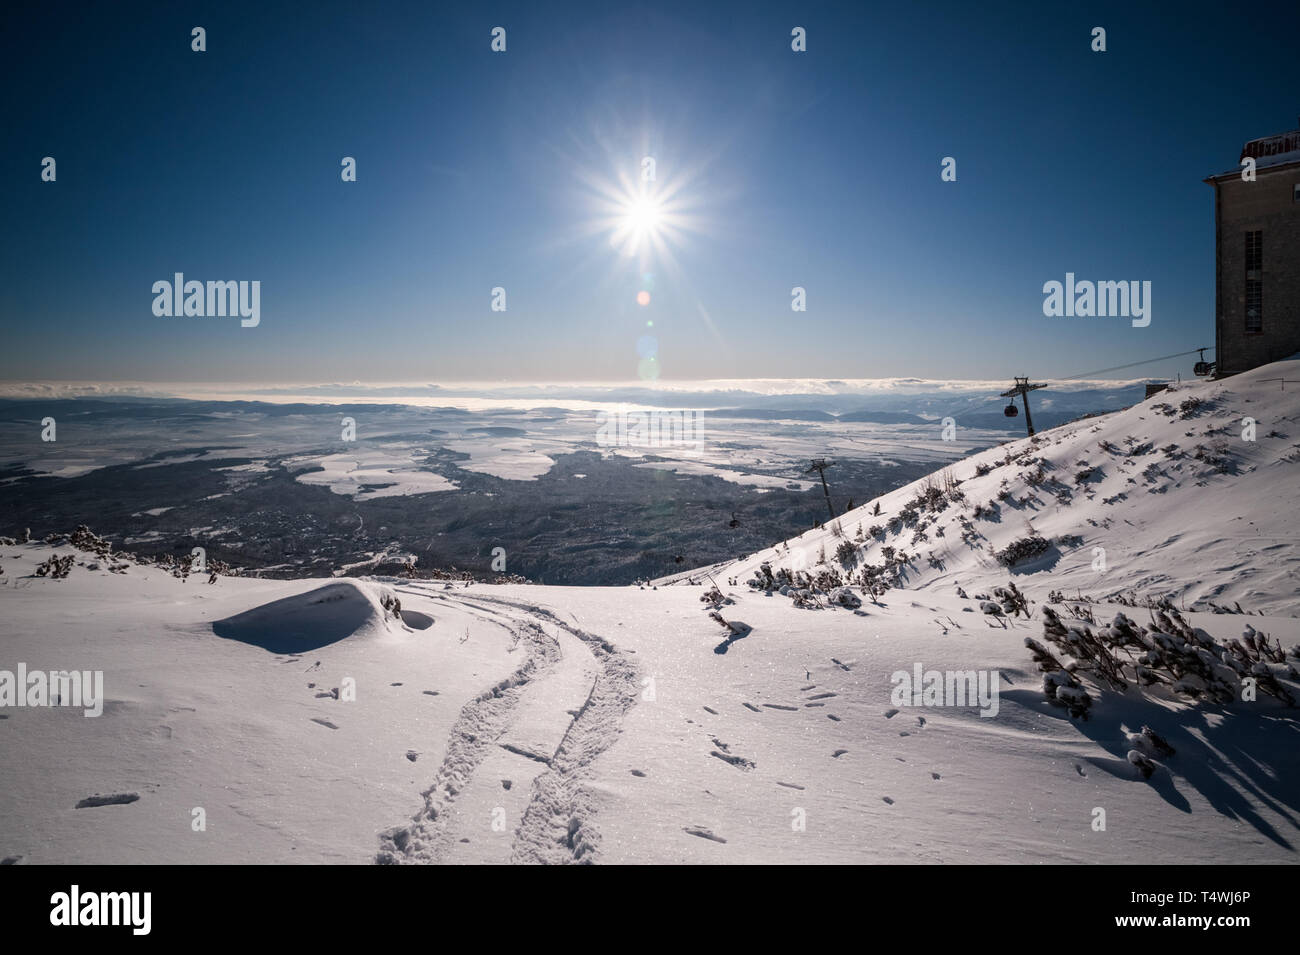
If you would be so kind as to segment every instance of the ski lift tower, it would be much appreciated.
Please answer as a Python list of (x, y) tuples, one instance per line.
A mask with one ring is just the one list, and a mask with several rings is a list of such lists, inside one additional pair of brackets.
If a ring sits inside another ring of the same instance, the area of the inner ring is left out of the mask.
[(829, 490), (825, 477), (825, 469), (833, 465), (833, 462), (828, 462), (823, 458), (813, 459), (810, 466), (804, 473), (809, 474), (815, 472), (819, 473), (822, 482), (831, 519), (834, 519), (835, 515), (829, 494)]
[(1012, 399), (1004, 413), (1009, 417), (1015, 417), (1014, 397), (1018, 395), (1022, 398), (1024, 407), (1028, 434), (1031, 438), (1035, 434), (1027, 398), (1028, 392), (1047, 387), (1045, 384), (1030, 384), (1028, 377), (1016, 377), (1014, 387), (1008, 391), (1002, 393), (1000, 397), (1008, 397)]

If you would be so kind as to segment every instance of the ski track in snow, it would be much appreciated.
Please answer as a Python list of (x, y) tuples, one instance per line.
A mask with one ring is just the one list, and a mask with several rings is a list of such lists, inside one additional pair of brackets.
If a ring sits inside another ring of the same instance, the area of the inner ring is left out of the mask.
[[(618, 737), (624, 713), (635, 703), (639, 689), (636, 669), (625, 654), (601, 637), (582, 631), (546, 608), (519, 601), (476, 594), (472, 600), (436, 591), (429, 595), (450, 602), (508, 630), (528, 656), (513, 673), (466, 704), (452, 728), (443, 762), (425, 795), (425, 806), (410, 823), (383, 831), (376, 861), (382, 864), (438, 863), (459, 836), (452, 807), (459, 794), (467, 788), (480, 764), (496, 746), (545, 764), (547, 768), (533, 780), (528, 802), (512, 838), (510, 862), (556, 864), (595, 862), (600, 839), (596, 825), (597, 799), (586, 784), (591, 764)], [(557, 748), (549, 758), (498, 741), (509, 730), (520, 699), (529, 688), (542, 682), (562, 657), (561, 644), (544, 630), (543, 622), (580, 640), (597, 664), (597, 675), (582, 707), (575, 712)]]

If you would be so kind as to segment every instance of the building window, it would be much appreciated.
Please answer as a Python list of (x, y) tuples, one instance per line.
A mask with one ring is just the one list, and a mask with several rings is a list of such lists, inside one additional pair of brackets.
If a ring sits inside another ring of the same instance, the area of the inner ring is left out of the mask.
[(1293, 202), (1297, 202), (1300, 203), (1300, 182), (1293, 184)]
[(1262, 231), (1245, 232), (1245, 334), (1262, 334)]

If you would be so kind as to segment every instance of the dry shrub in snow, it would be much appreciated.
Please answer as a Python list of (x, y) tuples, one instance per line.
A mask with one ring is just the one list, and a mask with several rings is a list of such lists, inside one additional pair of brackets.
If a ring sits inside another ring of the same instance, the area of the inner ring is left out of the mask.
[(70, 554), (63, 557), (55, 554), (35, 568), (35, 577), (49, 577), (55, 579), (62, 579), (67, 577), (74, 564), (75, 556)]
[(1142, 688), (1163, 687), (1186, 701), (1226, 704), (1239, 700), (1247, 683), (1289, 706), (1297, 706), (1294, 684), (1300, 675), (1279, 643), (1247, 626), (1241, 638), (1220, 643), (1202, 629), (1191, 626), (1173, 607), (1153, 611), (1151, 628), (1140, 626), (1120, 611), (1110, 625), (1094, 630), (1085, 623), (1066, 623), (1051, 606), (1043, 607), (1044, 638), (1056, 652), (1029, 637), (1024, 643), (1044, 674), (1044, 691), (1049, 699), (1069, 707), (1072, 715), (1086, 716), (1091, 700), (1079, 677), (1086, 677), (1097, 686), (1124, 693), (1131, 686)]
[(1038, 535), (1032, 535), (1013, 542), (1005, 548), (995, 554), (997, 561), (1007, 567), (1012, 567), (1022, 562), (1041, 555), (1051, 547), (1050, 542)]

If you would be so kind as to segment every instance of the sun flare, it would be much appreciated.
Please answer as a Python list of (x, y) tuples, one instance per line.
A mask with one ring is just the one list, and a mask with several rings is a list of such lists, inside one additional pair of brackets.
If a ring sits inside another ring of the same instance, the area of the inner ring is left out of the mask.
[(659, 203), (650, 197), (640, 197), (630, 204), (625, 215), (626, 226), (631, 230), (644, 233), (655, 229), (659, 225), (661, 211)]

